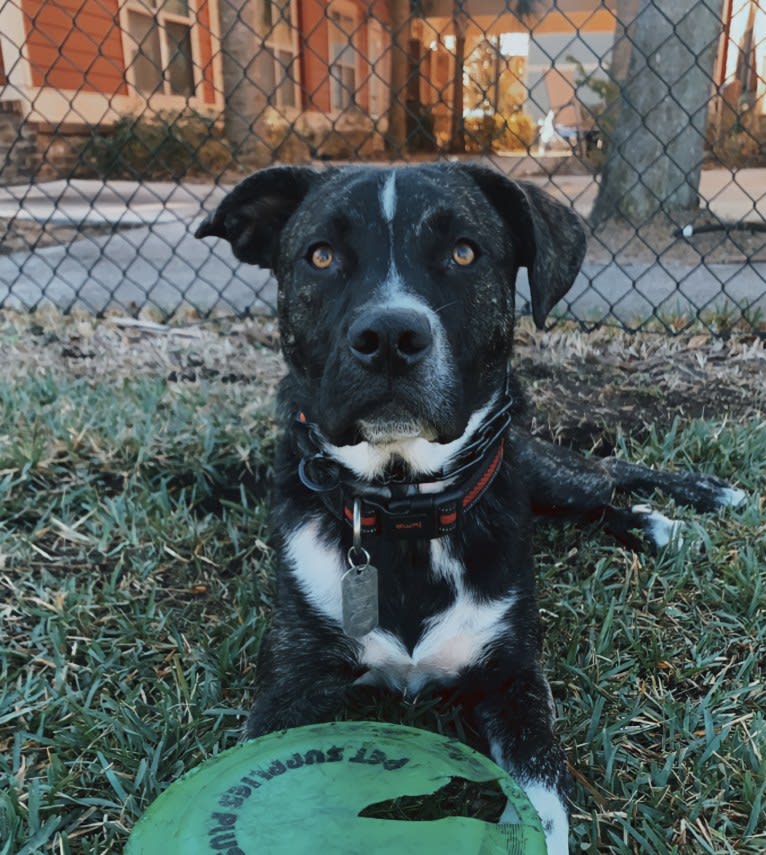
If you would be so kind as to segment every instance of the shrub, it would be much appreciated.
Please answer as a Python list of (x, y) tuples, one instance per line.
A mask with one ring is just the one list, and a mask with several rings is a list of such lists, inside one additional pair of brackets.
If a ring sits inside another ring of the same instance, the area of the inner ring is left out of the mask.
[(470, 152), (487, 152), (491, 150), (508, 151), (528, 151), (533, 144), (538, 132), (537, 125), (532, 117), (520, 111), (515, 111), (508, 116), (486, 113), (466, 117), (464, 121), (466, 144), (466, 150)]
[(496, 141), (496, 147), (505, 150), (515, 150), (520, 149), (528, 151), (533, 145), (538, 133), (538, 127), (534, 119), (524, 112), (516, 111), (504, 119), (501, 131), (501, 136)]
[(146, 115), (122, 117), (109, 131), (95, 136), (85, 149), (83, 160), (103, 178), (178, 180), (191, 174), (205, 174), (218, 175), (232, 164), (232, 155), (228, 144), (216, 128), (213, 120), (190, 110), (180, 113), (162, 112)]
[(472, 115), (464, 117), (465, 148), (467, 152), (487, 152), (491, 150), (493, 142), (498, 132), (498, 127), (496, 123), (496, 116), (490, 113), (483, 113), (479, 115)]

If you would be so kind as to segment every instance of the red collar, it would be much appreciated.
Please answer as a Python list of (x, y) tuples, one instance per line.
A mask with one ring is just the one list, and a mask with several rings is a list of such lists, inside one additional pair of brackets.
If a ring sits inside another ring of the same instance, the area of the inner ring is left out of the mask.
[[(361, 496), (362, 534), (375, 535), (400, 539), (432, 539), (444, 536), (457, 530), (464, 512), (468, 511), (476, 504), (492, 483), (502, 463), (504, 450), (504, 440), (502, 436), (484, 464), (463, 483), (439, 492), (412, 495), (401, 498), (380, 499)], [(357, 496), (341, 485), (343, 517), (350, 526), (353, 519), (353, 502)]]
[(481, 433), (483, 438), (472, 443), (453, 471), (440, 476), (439, 480), (450, 480), (450, 485), (436, 492), (420, 493), (416, 483), (390, 484), (386, 490), (364, 490), (357, 481), (322, 451), (322, 437), (317, 426), (308, 421), (304, 413), (299, 413), (294, 423), (296, 439), (301, 458), (297, 473), (303, 485), (317, 494), (334, 516), (352, 525), (354, 500), (361, 499), (362, 533), (397, 539), (432, 539), (444, 536), (457, 530), (465, 513), (474, 507), (490, 486), (500, 469), (504, 453), (504, 433), (510, 421), (509, 405), (503, 407), (490, 419)]

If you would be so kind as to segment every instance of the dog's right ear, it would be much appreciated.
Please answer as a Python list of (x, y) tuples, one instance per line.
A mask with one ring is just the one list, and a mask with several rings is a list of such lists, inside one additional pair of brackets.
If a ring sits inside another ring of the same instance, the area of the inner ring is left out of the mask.
[(234, 254), (239, 260), (265, 268), (273, 269), (276, 262), (280, 235), (285, 225), (313, 186), (327, 176), (327, 171), (321, 173), (308, 167), (273, 167), (257, 172), (240, 183), (226, 196), (215, 211), (207, 216), (194, 233), (197, 238), (212, 236), (225, 238), (231, 245)]

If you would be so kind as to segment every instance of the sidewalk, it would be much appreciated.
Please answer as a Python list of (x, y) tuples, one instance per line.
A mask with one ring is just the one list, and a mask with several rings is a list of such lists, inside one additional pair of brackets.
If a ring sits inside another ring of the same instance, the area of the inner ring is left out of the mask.
[[(112, 308), (130, 312), (148, 303), (167, 315), (187, 304), (204, 313), (215, 309), (226, 312), (273, 312), (276, 302), (276, 284), (269, 272), (237, 262), (225, 241), (196, 241), (192, 233), (205, 211), (213, 210), (226, 189), (202, 184), (77, 181), (0, 188), (0, 216), (76, 226), (114, 224), (125, 228), (113, 234), (86, 237), (68, 244), (0, 255), (0, 305), (24, 310), (48, 302), (64, 310), (76, 308), (99, 313)], [(597, 319), (609, 313), (622, 322), (635, 323), (657, 310), (671, 314), (701, 307), (719, 310), (738, 305), (766, 311), (766, 263), (700, 265), (648, 262), (586, 262), (566, 301), (580, 320)], [(701, 195), (717, 215), (728, 220), (766, 220), (766, 170), (748, 169), (733, 175), (725, 170), (702, 173)], [(555, 176), (547, 187), (562, 198), (572, 200), (580, 214), (587, 217), (597, 189), (592, 176)], [(525, 271), (520, 271), (517, 300), (522, 308), (528, 295)]]

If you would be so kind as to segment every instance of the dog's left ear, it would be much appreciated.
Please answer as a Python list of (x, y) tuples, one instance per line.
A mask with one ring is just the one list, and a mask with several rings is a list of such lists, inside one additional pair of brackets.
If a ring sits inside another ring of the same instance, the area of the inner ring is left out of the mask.
[(569, 207), (559, 202), (530, 182), (516, 182), (493, 170), (466, 163), (466, 169), (505, 221), (517, 250), (519, 264), (528, 268), (533, 318), (538, 328), (542, 328), (549, 312), (571, 287), (580, 268), (586, 249), (585, 231), (579, 216)]
[(307, 167), (274, 167), (257, 172), (237, 185), (223, 200), (215, 211), (207, 216), (194, 233), (197, 238), (212, 236), (225, 238), (231, 245), (234, 254), (239, 260), (265, 268), (273, 269), (276, 262), (280, 235), (285, 225), (313, 186), (324, 179), (330, 171), (320, 172)]

